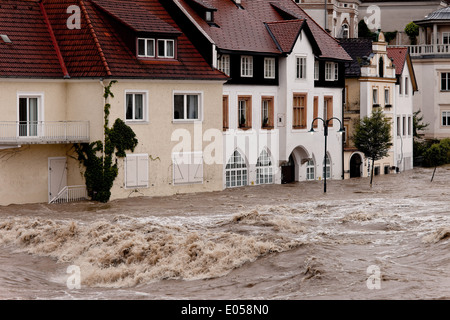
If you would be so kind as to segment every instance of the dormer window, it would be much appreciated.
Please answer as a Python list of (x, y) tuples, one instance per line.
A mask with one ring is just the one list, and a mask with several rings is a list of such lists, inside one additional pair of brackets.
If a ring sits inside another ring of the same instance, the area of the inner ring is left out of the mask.
[(155, 41), (156, 40), (152, 39), (139, 38), (138, 41), (138, 56), (141, 57), (155, 57)]
[(169, 39), (140, 38), (138, 38), (137, 45), (137, 56), (141, 58), (175, 58), (175, 40)]
[(205, 12), (205, 18), (206, 22), (213, 22), (213, 12), (208, 10), (208, 11)]
[(158, 40), (158, 57), (161, 58), (173, 58), (175, 57), (174, 52), (174, 40), (170, 40), (162, 39), (160, 40)]

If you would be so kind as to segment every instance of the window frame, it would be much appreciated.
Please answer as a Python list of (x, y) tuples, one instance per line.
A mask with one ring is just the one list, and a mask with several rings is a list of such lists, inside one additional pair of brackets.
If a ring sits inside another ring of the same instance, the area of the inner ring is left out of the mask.
[[(261, 99), (261, 128), (266, 130), (270, 130), (274, 128), (274, 96), (262, 96)], [(264, 103), (267, 102), (267, 106), (268, 120), (266, 125), (264, 125)]]
[[(441, 80), (440, 91), (443, 92), (449, 92), (450, 90), (450, 72), (441, 72)], [(444, 83), (446, 84), (446, 88), (444, 88)]]
[(305, 56), (296, 56), (296, 79), (299, 80), (306, 80), (307, 78), (307, 57)]
[(315, 163), (314, 159), (309, 159), (306, 164), (306, 180), (309, 181), (313, 181), (316, 179), (315, 176)]
[[(159, 38), (157, 39), (156, 40), (156, 44), (157, 42), (155, 53), (156, 54), (158, 58), (165, 59), (175, 59), (176, 45), (175, 40), (173, 39), (169, 39)], [(172, 51), (173, 49), (172, 55), (168, 55), (167, 52), (167, 43), (169, 43), (170, 41), (173, 45), (172, 46)], [(163, 42), (164, 44), (164, 55), (160, 55), (159, 51), (160, 49), (160, 42)]]
[(320, 64), (318, 60), (315, 60), (314, 65), (314, 81), (319, 81), (320, 79)]
[[(44, 93), (40, 92), (17, 92), (17, 124), (18, 122), (17, 131), (17, 136), (20, 138), (39, 138), (42, 134), (41, 129), (38, 123), (44, 123)], [(29, 99), (36, 99), (37, 103), (36, 108), (36, 114), (37, 120), (30, 120), (29, 109), (30, 107), (29, 103)], [(21, 112), (20, 111), (20, 99), (27, 99), (27, 113), (25, 121), (20, 119)], [(21, 132), (21, 122), (26, 122), (27, 135), (23, 135)], [(37, 134), (30, 134), (31, 129)], [(35, 124), (33, 125), (33, 121)]]
[[(274, 182), (273, 165), (272, 159), (269, 152), (265, 149), (263, 149), (260, 153), (257, 160), (256, 167), (256, 183), (257, 185), (268, 184), (273, 184)], [(262, 179), (260, 178), (263, 177)]]
[(229, 96), (227, 95), (223, 95), (223, 103), (222, 107), (223, 113), (223, 131), (226, 131), (230, 129), (229, 122)]
[[(125, 100), (124, 98), (124, 111), (125, 115), (124, 118), (126, 123), (138, 124), (139, 123), (148, 123), (148, 90), (134, 90), (128, 89), (124, 91)], [(136, 94), (142, 94), (143, 96), (143, 103), (142, 108), (143, 118), (141, 119), (135, 119), (135, 102), (134, 95), (138, 95)], [(127, 116), (127, 98), (128, 94), (133, 95), (133, 119), (128, 119)]]
[[(334, 101), (333, 96), (324, 96), (323, 117), (324, 120), (327, 120), (331, 119), (334, 115)], [(335, 121), (329, 121), (328, 124), (328, 128), (333, 127), (333, 122)], [(330, 114), (331, 112), (331, 116)]]
[[(156, 39), (154, 38), (137, 38), (137, 47), (136, 54), (137, 52), (137, 57), (142, 58), (155, 58), (156, 56)], [(140, 40), (144, 40), (145, 42), (145, 46), (144, 51), (145, 49), (145, 55), (140, 55), (139, 52), (140, 47), (139, 44)], [(148, 42), (151, 41), (153, 42), (153, 55), (148, 55)]]
[(339, 64), (334, 62), (328, 62), (325, 62), (325, 81), (338, 81), (339, 79)]
[[(239, 187), (248, 185), (248, 179), (249, 169), (245, 159), (241, 152), (235, 149), (233, 153), (229, 158), (225, 166), (225, 187), (230, 188)], [(236, 178), (240, 177), (240, 180), (232, 179), (233, 175)], [(231, 184), (232, 181), (240, 183)], [(237, 162), (235, 160), (237, 159), (241, 159)]]
[(217, 60), (217, 69), (224, 73), (228, 76), (230, 76), (230, 55), (228, 54), (222, 54)]
[[(172, 119), (173, 123), (187, 123), (203, 121), (203, 92), (197, 91), (173, 91), (172, 98), (173, 99), (172, 104)], [(188, 96), (196, 96), (198, 97), (197, 102), (198, 100), (198, 117), (195, 119), (190, 119), (186, 117), (188, 110), (187, 101), (186, 97)], [(175, 97), (181, 95), (185, 96), (184, 97), (183, 102), (183, 107), (184, 117), (179, 119), (175, 119)]]
[[(238, 129), (244, 130), (248, 130), (252, 129), (252, 96), (250, 95), (239, 95), (238, 97), (237, 112), (237, 125)], [(241, 109), (241, 102), (245, 102), (245, 120), (244, 125), (241, 125), (240, 121)]]
[(265, 57), (264, 60), (264, 78), (267, 79), (275, 79), (276, 77), (276, 59), (272, 57)]
[(240, 73), (241, 77), (248, 78), (252, 78), (253, 76), (253, 56), (245, 55), (241, 55), (240, 63), (241, 63), (240, 69)]
[[(450, 128), (450, 110), (442, 110), (441, 113), (441, 127), (448, 128), (446, 127)], [(445, 123), (444, 121), (445, 119)]]
[[(307, 127), (307, 116), (308, 94), (306, 93), (294, 93), (292, 99), (292, 128), (295, 130), (302, 129), (306, 129)], [(304, 100), (304, 106), (300, 105), (296, 105), (295, 102), (297, 98), (303, 98)], [(296, 110), (298, 110), (298, 116), (296, 116)]]

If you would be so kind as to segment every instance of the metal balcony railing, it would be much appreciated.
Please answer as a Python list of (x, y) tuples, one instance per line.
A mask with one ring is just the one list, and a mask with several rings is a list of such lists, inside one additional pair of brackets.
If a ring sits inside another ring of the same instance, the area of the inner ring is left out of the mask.
[(90, 131), (89, 121), (0, 121), (0, 144), (53, 144), (76, 143), (90, 142)]

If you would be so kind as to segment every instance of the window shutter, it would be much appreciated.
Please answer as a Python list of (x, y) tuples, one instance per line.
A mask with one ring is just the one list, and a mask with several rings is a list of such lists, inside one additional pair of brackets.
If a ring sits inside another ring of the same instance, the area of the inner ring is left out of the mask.
[[(327, 111), (326, 109), (327, 116), (327, 120), (333, 117), (333, 100), (332, 98), (328, 98), (327, 101)], [(329, 127), (333, 127), (333, 121), (330, 121), (329, 123)]]
[(148, 174), (149, 176), (148, 164), (149, 158), (148, 160), (148, 155), (141, 155), (137, 157), (137, 186), (142, 187), (148, 187)]
[(192, 160), (191, 164), (189, 166), (189, 182), (192, 183), (199, 183), (203, 181), (203, 154), (200, 152), (197, 152), (193, 153), (191, 158)]
[(183, 153), (178, 153), (180, 154), (174, 154), (173, 157), (173, 183), (176, 184), (188, 183), (189, 181), (189, 166), (188, 161)]
[(133, 187), (137, 186), (137, 159), (135, 156), (129, 155), (126, 158), (126, 177), (125, 186), (128, 187)]

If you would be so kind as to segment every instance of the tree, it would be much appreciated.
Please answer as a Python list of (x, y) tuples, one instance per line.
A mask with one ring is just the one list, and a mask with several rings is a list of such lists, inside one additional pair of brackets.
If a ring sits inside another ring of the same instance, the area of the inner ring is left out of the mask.
[(418, 110), (413, 113), (413, 137), (416, 138), (420, 138), (424, 135), (419, 133), (419, 131), (421, 131), (425, 129), (429, 126), (429, 123), (424, 123), (423, 120), (423, 115), (421, 115), (421, 110)]
[[(79, 160), (86, 168), (84, 175), (86, 182), (87, 191), (92, 200), (106, 203), (110, 200), (111, 193), (110, 191), (118, 174), (117, 158), (126, 156), (125, 150), (134, 150), (138, 143), (136, 136), (132, 129), (128, 126), (120, 119), (117, 118), (112, 128), (109, 128), (110, 103), (106, 103), (109, 97), (115, 97), (111, 91), (111, 86), (117, 81), (112, 81), (104, 89), (104, 96), (105, 101), (104, 112), (104, 142), (99, 140), (91, 143), (75, 144), (74, 148)], [(114, 154), (116, 158), (113, 160)]]
[(365, 21), (364, 20), (360, 20), (358, 24), (358, 37), (361, 38), (369, 38), (373, 40), (374, 41), (376, 41), (376, 33), (372, 32), (368, 27)]
[(374, 171), (374, 162), (387, 156), (389, 150), (392, 145), (391, 140), (391, 123), (385, 116), (382, 111), (378, 109), (374, 109), (370, 117), (365, 117), (356, 123), (354, 136), (352, 137), (356, 148), (360, 151), (364, 153), (365, 157), (371, 159), (372, 163), (370, 185), (372, 187)]
[(450, 163), (450, 139), (446, 138), (439, 141), (440, 142), (433, 143), (429, 149), (425, 151), (424, 156), (424, 160), (425, 166), (432, 167), (434, 166), (434, 168), (431, 180), (432, 182), (434, 177), (437, 167), (445, 164)]
[(411, 44), (414, 45), (417, 43), (417, 39), (416, 39), (419, 34), (419, 26), (414, 23), (415, 22), (411, 22), (407, 24), (404, 30), (407, 35), (408, 35), (411, 41)]

